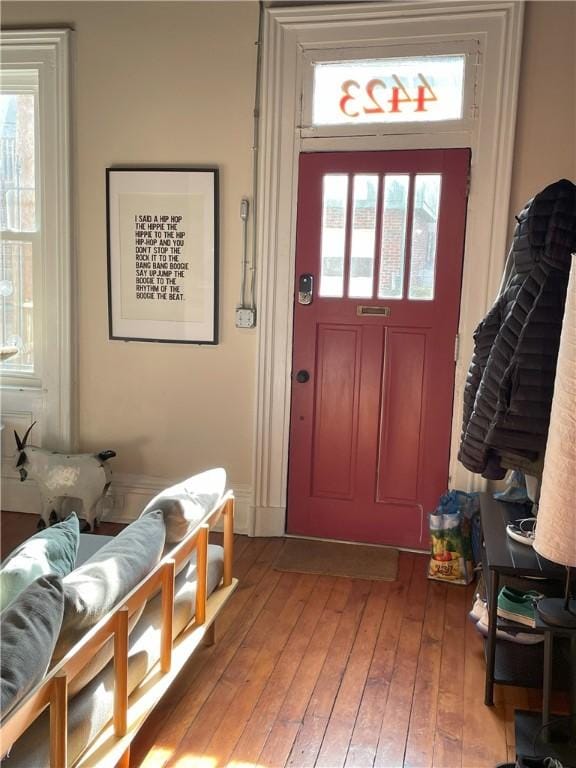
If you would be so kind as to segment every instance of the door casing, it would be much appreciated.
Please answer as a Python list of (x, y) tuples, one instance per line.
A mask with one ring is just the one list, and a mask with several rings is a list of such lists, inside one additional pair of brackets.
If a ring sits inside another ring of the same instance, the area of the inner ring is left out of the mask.
[[(254, 501), (248, 530), (254, 535), (283, 535), (285, 530), (290, 397), (291, 342), (298, 156), (303, 151), (371, 150), (466, 147), (473, 149), (459, 330), (460, 352), (456, 368), (450, 470), (452, 487), (480, 489), (485, 482), (459, 465), (456, 457), (459, 438), (463, 388), (472, 348), (472, 332), (494, 299), (500, 282), (508, 236), (510, 187), (523, 26), (524, 2), (498, 1), (484, 6), (461, 2), (380, 3), (318, 7), (269, 8), (265, 10), (262, 89), (256, 237), (259, 256), (258, 275), (259, 314), (253, 493)], [(301, 125), (305, 57), (315, 49), (336, 49), (344, 59), (348, 47), (399, 45), (405, 39), (421, 43), (461, 40), (478, 42), (477, 100), (473, 122), (461, 130), (446, 131), (441, 124), (425, 133), (410, 132), (382, 135), (375, 126), (373, 133), (357, 137), (339, 135), (336, 129), (333, 136), (304, 135)]]

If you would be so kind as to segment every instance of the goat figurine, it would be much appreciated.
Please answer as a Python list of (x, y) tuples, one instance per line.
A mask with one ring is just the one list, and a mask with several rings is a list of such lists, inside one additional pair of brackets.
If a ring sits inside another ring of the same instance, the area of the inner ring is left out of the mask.
[(58, 501), (64, 498), (80, 499), (82, 503), (82, 512), (78, 512), (82, 531), (91, 531), (97, 520), (97, 504), (107, 491), (110, 485), (112, 472), (106, 461), (117, 454), (111, 450), (106, 450), (96, 454), (67, 454), (27, 445), (27, 440), (35, 421), (28, 429), (22, 439), (14, 431), (18, 453), (16, 465), (22, 482), (29, 477), (36, 481), (42, 498), (42, 512), (38, 527), (43, 528), (58, 521)]

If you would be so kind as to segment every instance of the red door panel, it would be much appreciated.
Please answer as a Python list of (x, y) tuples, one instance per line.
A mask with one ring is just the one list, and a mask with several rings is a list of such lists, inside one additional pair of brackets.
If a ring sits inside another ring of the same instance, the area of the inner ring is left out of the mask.
[[(358, 433), (358, 403), (360, 372), (361, 329), (352, 327), (320, 326), (318, 330), (317, 343), (318, 354), (315, 379), (317, 392), (315, 399), (317, 408), (314, 419), (314, 438), (311, 474), (313, 483), (312, 496), (317, 497), (353, 498), (355, 481), (354, 467), (356, 454), (356, 441)], [(333, 418), (335, 413), (339, 414), (338, 419)]]
[[(453, 350), (458, 321), (470, 150), (455, 150), (303, 154), (300, 159), (288, 499), (288, 533), (423, 548), (428, 538), (426, 518), (447, 486), (454, 374)], [(313, 275), (313, 302), (298, 303), (300, 275)]]
[(421, 427), (423, 406), (424, 366), (426, 346), (426, 333), (392, 329), (387, 335), (383, 381), (382, 416), (379, 440), (378, 479), (376, 500), (380, 502), (399, 501), (417, 501), (421, 440)]

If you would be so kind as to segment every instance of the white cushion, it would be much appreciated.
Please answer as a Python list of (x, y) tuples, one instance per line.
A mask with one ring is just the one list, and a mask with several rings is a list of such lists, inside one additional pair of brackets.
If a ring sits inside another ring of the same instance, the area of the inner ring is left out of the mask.
[(192, 530), (204, 521), (218, 505), (224, 493), (226, 486), (226, 471), (222, 468), (215, 468), (193, 476), (182, 482), (166, 489), (153, 498), (144, 508), (143, 515), (152, 510), (162, 510), (166, 527), (166, 542), (172, 544), (181, 541)]

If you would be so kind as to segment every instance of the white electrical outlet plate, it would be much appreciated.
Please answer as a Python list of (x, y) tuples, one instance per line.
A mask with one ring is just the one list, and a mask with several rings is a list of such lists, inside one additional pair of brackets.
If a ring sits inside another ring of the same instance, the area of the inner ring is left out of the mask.
[(251, 308), (246, 308), (238, 307), (236, 310), (236, 328), (253, 328), (255, 325), (255, 309)]

